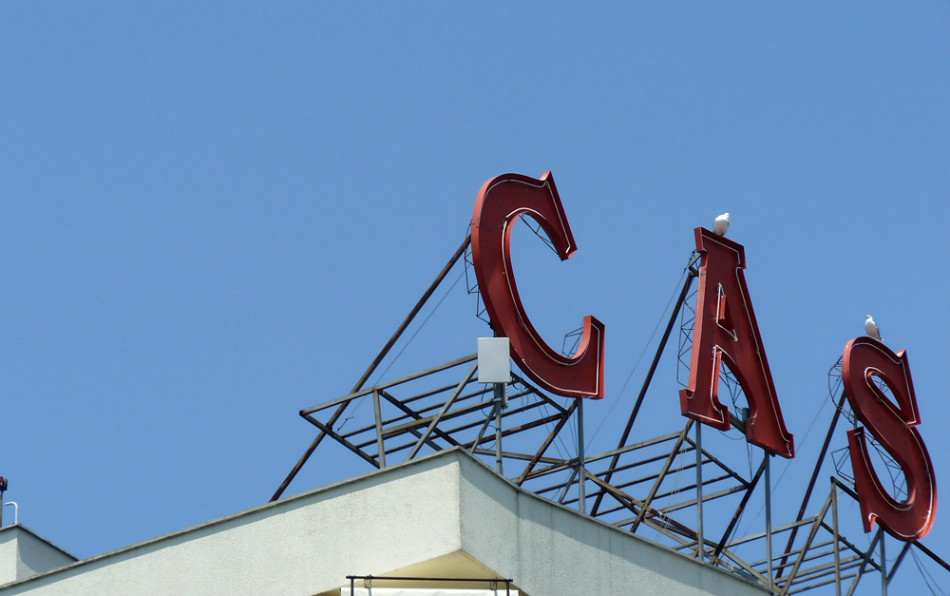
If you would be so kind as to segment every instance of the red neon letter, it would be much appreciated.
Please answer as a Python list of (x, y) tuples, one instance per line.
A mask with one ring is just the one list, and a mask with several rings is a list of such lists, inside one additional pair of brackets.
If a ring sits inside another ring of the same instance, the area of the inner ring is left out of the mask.
[(717, 399), (720, 367), (724, 361), (737, 379), (747, 398), (750, 411), (745, 427), (748, 441), (774, 454), (789, 458), (794, 457), (793, 436), (786, 430), (743, 274), (745, 263), (743, 246), (702, 228), (695, 228), (696, 249), (701, 255), (701, 261), (691, 358), (689, 387), (680, 391), (681, 414), (721, 430), (732, 428), (728, 412)]
[(565, 396), (603, 398), (603, 382), (604, 325), (591, 316), (584, 317), (582, 338), (576, 353), (571, 358), (564, 357), (549, 347), (541, 338), (526, 315), (517, 290), (510, 258), (510, 237), (513, 225), (520, 215), (527, 214), (535, 218), (547, 234), (562, 261), (569, 258), (577, 249), (550, 172), (546, 172), (539, 180), (516, 174), (506, 174), (487, 181), (477, 195), (471, 227), (472, 252), (475, 271), (481, 294), (494, 329), (499, 335), (508, 337), (515, 362), (528, 377), (551, 392)]
[[(936, 482), (929, 454), (918, 431), (914, 428), (920, 421), (907, 358), (904, 351), (894, 354), (884, 344), (869, 337), (852, 339), (843, 349), (842, 378), (844, 390), (856, 416), (900, 466), (907, 480), (907, 501), (899, 503), (885, 491), (869, 460), (863, 427), (848, 431), (849, 450), (865, 531), (870, 531), (876, 519), (895, 538), (905, 541), (922, 539), (932, 527), (936, 510)], [(874, 382), (875, 376), (884, 382), (895, 397), (897, 404), (892, 403)]]

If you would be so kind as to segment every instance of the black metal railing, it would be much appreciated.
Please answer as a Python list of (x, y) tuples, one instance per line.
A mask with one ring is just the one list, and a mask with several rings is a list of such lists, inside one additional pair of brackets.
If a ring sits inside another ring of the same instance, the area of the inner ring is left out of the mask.
[(417, 582), (458, 583), (479, 583), (488, 584), (488, 589), (497, 593), (499, 589), (499, 584), (504, 584), (505, 594), (510, 596), (511, 585), (514, 579), (506, 578), (455, 578), (433, 577), (417, 577), (399, 576), (347, 575), (346, 578), (350, 583), (350, 595), (352, 596), (355, 590), (357, 580), (362, 580), (364, 583), (363, 588), (371, 588), (374, 581)]

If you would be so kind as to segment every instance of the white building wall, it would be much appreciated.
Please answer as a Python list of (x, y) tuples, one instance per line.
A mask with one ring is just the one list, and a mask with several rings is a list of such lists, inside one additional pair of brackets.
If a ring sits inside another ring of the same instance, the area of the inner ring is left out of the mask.
[[(426, 569), (425, 563), (433, 561), (470, 561), (486, 574), (514, 578), (515, 587), (530, 596), (607, 594), (762, 595), (768, 593), (752, 584), (520, 490), (463, 451), (453, 450), (304, 494), (94, 558), (17, 583), (0, 586), (0, 594), (55, 595), (231, 594), (300, 596), (337, 592), (349, 575), (382, 575), (405, 568)], [(457, 570), (461, 576), (468, 576), (468, 570)]]
[(0, 534), (0, 585), (14, 581), (18, 579), (17, 570), (17, 561), (18, 557), (16, 540), (12, 533), (4, 532)]
[(39, 537), (23, 526), (17, 524), (0, 529), (0, 585), (29, 577), (70, 564), (76, 559), (64, 551)]
[[(432, 460), (339, 484), (81, 562), (56, 572), (45, 574), (24, 583), (0, 587), (0, 594), (70, 595), (79, 596), (188, 594), (194, 596), (228, 594), (302, 596), (338, 588), (346, 582), (344, 576), (397, 568), (459, 550), (458, 495), (458, 467)], [(430, 490), (419, 492), (420, 472)]]
[(745, 580), (707, 566), (636, 536), (519, 490), (498, 478), (488, 469), (473, 462), (462, 467), (461, 500), (462, 547), (468, 554), (506, 577), (515, 578), (517, 585), (532, 595), (558, 596), (600, 594), (664, 594), (689, 595), (718, 594), (761, 596), (767, 591)]

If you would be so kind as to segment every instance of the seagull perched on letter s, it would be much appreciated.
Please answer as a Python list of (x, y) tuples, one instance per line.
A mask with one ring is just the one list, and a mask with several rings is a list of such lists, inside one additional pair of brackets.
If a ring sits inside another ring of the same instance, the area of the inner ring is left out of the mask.
[(720, 236), (725, 236), (727, 230), (729, 226), (729, 213), (727, 212), (720, 215), (715, 219), (713, 229), (714, 233)]
[(879, 341), (882, 341), (878, 326), (870, 314), (866, 315), (865, 328), (866, 334), (870, 337)]

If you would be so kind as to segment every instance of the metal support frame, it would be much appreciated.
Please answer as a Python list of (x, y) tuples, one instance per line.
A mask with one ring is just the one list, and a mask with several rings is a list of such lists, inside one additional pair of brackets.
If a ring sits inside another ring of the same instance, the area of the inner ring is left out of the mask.
[(693, 423), (692, 419), (687, 421), (685, 425), (664, 464), (662, 469), (644, 502), (645, 508), (641, 510), (630, 529), (631, 532), (635, 532), (642, 521), (647, 508), (649, 507), (659, 488), (675, 457), (679, 452), (681, 446), (684, 441), (689, 430)]
[(576, 474), (578, 481), (578, 509), (582, 514), (586, 514), (586, 492), (585, 487), (587, 479), (584, 460), (585, 456), (584, 447), (584, 429), (583, 406), (583, 400), (577, 400), (577, 467)]
[(764, 457), (765, 479), (765, 489), (764, 493), (766, 516), (766, 528), (765, 532), (767, 571), (766, 577), (770, 579), (768, 587), (771, 593), (775, 591), (773, 567), (772, 548), (771, 504), (771, 494), (772, 490), (771, 473), (771, 455), (765, 452)]
[[(511, 407), (504, 409), (497, 396), (502, 387), (485, 387), (477, 382), (477, 354), (471, 354), (421, 372), (358, 391), (301, 411), (301, 416), (319, 430), (322, 436), (330, 437), (363, 460), (379, 469), (417, 457), (427, 448), (430, 452), (458, 446), (478, 455), (484, 454), (480, 446), (491, 441), (495, 441), (495, 449), (491, 452), (498, 467), (504, 459), (525, 463), (521, 476), (528, 477), (532, 468), (541, 462), (566, 466), (572, 461), (564, 458), (545, 458), (542, 451), (501, 450), (501, 440), (544, 428), (548, 424), (555, 423), (558, 431), (576, 411), (576, 405), (566, 408), (513, 373), (508, 400)], [(373, 399), (373, 421), (344, 431), (335, 426), (340, 414), (359, 401), (369, 397)], [(411, 390), (419, 384), (431, 383), (434, 377), (454, 376), (461, 369), (461, 378), (425, 392), (401, 397), (395, 394)], [(504, 419), (524, 417), (525, 413), (530, 415), (530, 420), (502, 427)], [(484, 436), (485, 424), (495, 422), (496, 430), (493, 436)], [(542, 444), (551, 444), (557, 432), (547, 432)], [(331, 413), (327, 420), (321, 420), (325, 412)], [(488, 417), (482, 413), (490, 408)]]
[[(837, 406), (825, 438), (811, 477), (808, 484), (798, 513), (795, 521), (798, 522), (802, 520), (808, 504), (813, 489), (827, 452), (841, 413), (841, 409), (845, 399), (845, 393), (842, 391), (838, 400)], [(790, 535), (785, 550), (790, 550), (797, 534), (797, 527)], [(786, 559), (782, 559), (782, 565), (783, 567)]]
[[(365, 383), (470, 244), (467, 237), (349, 394), (299, 412), (319, 433), (270, 500), (278, 499), (324, 438), (329, 437), (378, 470), (438, 450), (460, 448), (486, 460), (492, 457), (499, 475), (507, 468), (512, 483), (605, 522), (634, 533), (648, 529), (670, 548), (690, 553), (704, 563), (749, 577), (780, 596), (785, 596), (834, 583), (836, 596), (854, 591), (863, 574), (880, 571), (882, 596), (907, 552), (915, 548), (948, 571), (949, 565), (919, 542), (905, 543), (890, 569), (884, 564), (884, 535), (879, 530), (867, 550), (859, 547), (839, 532), (838, 499), (845, 496), (856, 499), (855, 491), (832, 477), (830, 491), (817, 515), (804, 517), (846, 398), (841, 394), (795, 522), (777, 528), (772, 526), (770, 457), (766, 454), (748, 479), (703, 447), (702, 424), (696, 424), (694, 437), (689, 436), (693, 421), (688, 419), (680, 431), (628, 444), (633, 427), (673, 328), (698, 273), (692, 258), (675, 306), (616, 448), (596, 455), (585, 454), (583, 399), (552, 398), (513, 371), (508, 385), (485, 386), (476, 382), (477, 355), (463, 356), (418, 373), (364, 388)], [(739, 520), (764, 476), (765, 532), (734, 539)], [(344, 432), (340, 419), (346, 411), (355, 419), (356, 403), (372, 399), (372, 420), (359, 418)], [(738, 555), (738, 549), (762, 540), (766, 558), (751, 563)], [(736, 505), (731, 515), (704, 516), (704, 507), (715, 500), (720, 508)], [(576, 447), (560, 440), (566, 423), (577, 420)], [(773, 554), (773, 538), (788, 533), (785, 549)], [(695, 483), (681, 487), (675, 479), (693, 471)], [(498, 392), (507, 391), (509, 407), (502, 409)], [(733, 427), (743, 432), (745, 421), (731, 416)], [(402, 579), (365, 576), (347, 576), (367, 580)], [(808, 526), (804, 541), (799, 540), (799, 529)], [(880, 548), (880, 562), (874, 559), (875, 548)], [(486, 433), (492, 421), (496, 432)]]
[[(629, 418), (618, 444), (618, 448), (623, 447), (628, 440), (634, 424), (647, 392), (651, 383), (660, 359), (665, 348), (671, 332), (691, 286), (694, 280), (700, 274), (694, 266), (698, 256), (692, 258), (687, 267), (687, 277), (672, 311), (671, 316), (662, 336)], [(601, 496), (597, 497), (592, 508), (592, 515), (596, 515), (601, 505)], [(617, 467), (619, 456), (613, 458), (609, 468)], [(609, 483), (613, 472), (609, 472), (605, 480)]]
[(703, 532), (703, 481), (702, 470), (703, 458), (701, 438), (701, 423), (695, 426), (696, 477), (697, 541), (696, 555), (701, 561), (705, 561), (705, 556)]
[[(448, 273), (465, 252), (471, 241), (470, 235), (466, 235), (465, 239), (432, 283), (382, 349), (353, 388), (353, 392), (359, 391), (391, 349), (395, 343), (444, 279)], [(324, 437), (324, 433), (319, 433), (272, 496), (270, 502), (279, 499), (303, 466), (309, 459)], [(330, 424), (335, 423), (346, 407), (341, 405)]]
[[(499, 475), (503, 475), (502, 428), (502, 417), (504, 384), (496, 383), (494, 386), (493, 411), (495, 422), (496, 471)], [(433, 420), (434, 425), (437, 420)]]

